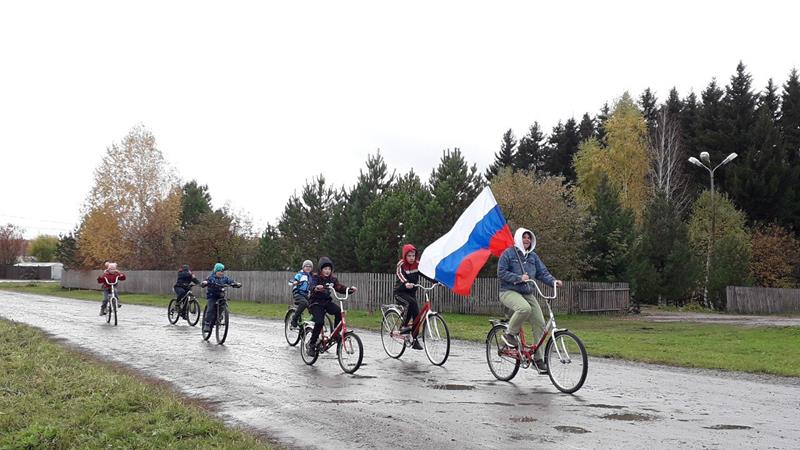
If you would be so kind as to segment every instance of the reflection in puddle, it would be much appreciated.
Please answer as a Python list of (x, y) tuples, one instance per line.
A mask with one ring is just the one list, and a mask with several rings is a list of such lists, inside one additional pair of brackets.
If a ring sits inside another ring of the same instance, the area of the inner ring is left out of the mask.
[(444, 390), (454, 390), (458, 391), (465, 390), (471, 390), (475, 389), (475, 386), (468, 385), (450, 384), (442, 384), (440, 385), (433, 385), (429, 386), (433, 389)]
[(605, 419), (625, 421), (649, 421), (654, 420), (654, 417), (649, 415), (632, 413), (616, 413), (612, 414), (608, 414), (600, 417)]
[(580, 427), (570, 426), (555, 426), (554, 428), (559, 431), (569, 433), (581, 434), (586, 433), (590, 433), (591, 431), (585, 429)]

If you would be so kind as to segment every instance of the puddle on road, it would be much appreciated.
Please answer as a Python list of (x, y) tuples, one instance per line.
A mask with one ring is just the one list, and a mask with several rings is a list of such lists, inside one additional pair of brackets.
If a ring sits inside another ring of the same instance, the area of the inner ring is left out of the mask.
[(572, 426), (556, 426), (553, 428), (561, 432), (579, 434), (590, 433), (591, 431), (585, 429), (580, 427)]
[(611, 414), (600, 416), (605, 419), (613, 420), (626, 421), (651, 421), (655, 419), (655, 417), (648, 415), (644, 414), (630, 413), (615, 413)]
[(439, 384), (437, 385), (433, 385), (429, 386), (433, 389), (442, 390), (449, 390), (458, 391), (467, 390), (471, 390), (475, 389), (475, 386), (468, 385), (452, 384)]
[(351, 378), (358, 379), (373, 379), (377, 378), (377, 376), (359, 375), (355, 374), (357, 375), (351, 375)]
[(352, 403), (356, 403), (360, 402), (357, 400), (328, 400), (326, 401), (320, 401), (320, 403), (325, 403), (342, 404)]
[(587, 404), (589, 405), (585, 405), (585, 407), (595, 408), (616, 409), (623, 409), (626, 407), (624, 406), (618, 405), (598, 404)]
[(524, 416), (520, 417), (512, 417), (509, 419), (513, 422), (518, 423), (527, 423), (534, 422), (538, 419), (531, 417), (527, 416)]
[(707, 427), (702, 427), (706, 429), (719, 430), (743, 430), (752, 429), (752, 427), (748, 426), (739, 425), (719, 424), (715, 425), (714, 425)]

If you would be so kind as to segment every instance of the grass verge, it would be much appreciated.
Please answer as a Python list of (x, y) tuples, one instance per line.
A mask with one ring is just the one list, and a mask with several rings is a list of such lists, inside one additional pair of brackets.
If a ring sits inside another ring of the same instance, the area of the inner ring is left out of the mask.
[(187, 404), (165, 387), (95, 362), (89, 357), (64, 348), (52, 342), (40, 331), (27, 326), (0, 319), (0, 449), (136, 448), (141, 449), (250, 449), (269, 448), (244, 432), (229, 428), (199, 407)]
[[(578, 334), (584, 342), (590, 355), (669, 365), (800, 377), (800, 327), (748, 327), (740, 325), (723, 325), (689, 322), (655, 323), (629, 316), (565, 315), (557, 317), (559, 326), (569, 328)], [(455, 314), (447, 313), (445, 317), (453, 338), (482, 342), (489, 328), (487, 316)], [(101, 301), (101, 295), (96, 291), (68, 290), (52, 284), (34, 285), (0, 285), (0, 289), (88, 300)], [(230, 301), (232, 313), (272, 319), (282, 319), (286, 311), (286, 304), (267, 304), (239, 301)], [(380, 315), (352, 309), (347, 316), (348, 326), (355, 328), (378, 330), (380, 325)], [(123, 302), (166, 307), (170, 297), (142, 294), (123, 294)]]

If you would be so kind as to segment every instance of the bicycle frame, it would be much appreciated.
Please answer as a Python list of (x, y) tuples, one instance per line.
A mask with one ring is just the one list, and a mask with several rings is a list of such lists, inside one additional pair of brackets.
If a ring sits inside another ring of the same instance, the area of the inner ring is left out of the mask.
[(424, 317), (424, 322), (425, 326), (429, 327), (429, 316), (436, 313), (432, 308), (428, 292), (437, 287), (440, 283), (436, 283), (430, 287), (426, 287), (420, 284), (415, 284), (415, 287), (419, 287), (423, 290), (425, 297), (425, 303), (413, 321), (411, 334), (413, 338), (417, 338), (420, 331), (421, 331)]
[(109, 297), (109, 303), (113, 301), (114, 305), (118, 305), (118, 299), (116, 293), (115, 287), (118, 283), (120, 279), (117, 278), (114, 283), (109, 282), (108, 278), (104, 276), (103, 278), (108, 285), (110, 286), (111, 290)]
[(325, 328), (324, 323), (319, 336), (319, 344), (323, 352), (326, 351), (335, 344), (334, 336), (339, 335), (340, 337), (340, 342), (344, 342), (344, 336), (348, 331), (346, 327), (346, 312), (344, 307), (344, 303), (348, 298), (350, 294), (350, 288), (347, 288), (344, 297), (340, 297), (333, 287), (329, 285), (327, 287), (335, 298), (339, 301), (341, 311), (340, 322), (328, 337), (325, 333)]
[[(528, 346), (525, 337), (524, 330), (520, 328), (519, 336), (520, 340), (520, 345), (515, 349), (511, 349), (516, 356), (529, 363), (533, 361), (535, 352), (545, 343), (548, 338), (555, 339), (555, 332), (564, 331), (568, 330), (557, 328), (556, 320), (551, 307), (550, 300), (557, 298), (557, 287), (553, 286), (554, 292), (552, 296), (545, 296), (537, 284), (532, 279), (527, 282), (533, 284), (541, 298), (545, 299), (549, 317), (548, 321), (546, 322), (542, 336), (537, 343)], [(560, 360), (565, 361), (562, 351), (566, 354), (566, 349), (559, 349), (557, 345), (555, 348)]]

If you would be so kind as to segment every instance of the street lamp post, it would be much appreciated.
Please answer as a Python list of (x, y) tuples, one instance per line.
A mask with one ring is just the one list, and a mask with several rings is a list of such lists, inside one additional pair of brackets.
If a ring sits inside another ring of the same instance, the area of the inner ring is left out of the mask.
[(710, 177), (711, 199), (712, 212), (711, 219), (711, 228), (708, 242), (707, 255), (705, 267), (705, 277), (703, 297), (704, 307), (711, 308), (708, 298), (708, 289), (710, 268), (713, 249), (713, 243), (715, 236), (715, 221), (716, 217), (714, 183), (714, 172), (720, 167), (735, 159), (738, 155), (734, 153), (729, 154), (724, 160), (712, 169), (708, 151), (700, 153), (700, 160), (694, 157), (690, 157), (688, 161), (692, 164), (706, 169), (709, 173)]

